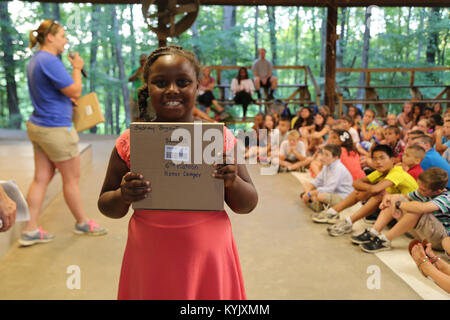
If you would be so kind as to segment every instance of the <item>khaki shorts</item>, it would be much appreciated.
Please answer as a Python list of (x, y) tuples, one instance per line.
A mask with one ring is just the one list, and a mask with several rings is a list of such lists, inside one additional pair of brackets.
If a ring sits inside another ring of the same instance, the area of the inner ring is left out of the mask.
[(331, 207), (336, 205), (343, 200), (342, 197), (337, 194), (324, 193), (323, 195), (325, 196), (325, 203), (329, 204)]
[(78, 145), (79, 137), (76, 131), (73, 127), (46, 127), (38, 126), (30, 122), (27, 122), (27, 130), (29, 138), (33, 145), (34, 152), (42, 152), (46, 154), (52, 162), (59, 162), (69, 160), (79, 155)]
[(422, 215), (414, 229), (408, 232), (411, 235), (415, 238), (421, 241), (425, 239), (432, 244), (432, 247), (437, 250), (442, 250), (442, 240), (448, 236), (445, 228), (441, 222), (431, 213), (427, 213)]

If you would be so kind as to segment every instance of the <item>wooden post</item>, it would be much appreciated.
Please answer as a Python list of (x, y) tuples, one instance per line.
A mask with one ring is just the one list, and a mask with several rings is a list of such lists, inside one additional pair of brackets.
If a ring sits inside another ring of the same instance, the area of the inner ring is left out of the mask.
[(325, 76), (325, 104), (330, 108), (331, 114), (335, 115), (334, 114), (335, 104), (335, 88), (336, 84), (335, 80), (336, 74), (336, 41), (337, 37), (336, 33), (337, 17), (337, 7), (331, 5), (327, 7), (327, 24), (326, 47)]

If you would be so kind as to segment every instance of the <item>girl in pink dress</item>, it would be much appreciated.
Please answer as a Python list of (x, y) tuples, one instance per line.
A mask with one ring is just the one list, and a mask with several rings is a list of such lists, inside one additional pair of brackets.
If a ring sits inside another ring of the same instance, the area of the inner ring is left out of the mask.
[[(128, 231), (128, 239), (123, 259), (118, 295), (118, 299), (175, 299), (179, 300), (204, 299), (246, 299), (241, 269), (228, 215), (225, 211), (207, 211), (209, 212), (136, 210), (130, 219)], [(145, 119), (146, 99), (148, 95), (157, 115), (156, 122), (194, 122), (192, 111), (195, 103), (198, 85), (199, 65), (194, 55), (180, 47), (170, 46), (156, 49), (149, 57), (144, 68), (144, 78), (148, 86), (141, 90), (140, 105), (141, 117)], [(130, 155), (129, 130), (126, 130), (118, 139), (112, 152), (104, 183), (98, 203), (101, 212), (112, 219), (125, 217), (132, 202), (144, 199), (151, 191), (151, 182), (137, 172), (130, 172)], [(256, 190), (244, 165), (234, 164), (216, 165), (215, 178), (224, 180), (226, 204), (236, 213), (250, 213), (258, 203)], [(236, 140), (229, 130), (224, 128), (225, 151), (233, 150)]]

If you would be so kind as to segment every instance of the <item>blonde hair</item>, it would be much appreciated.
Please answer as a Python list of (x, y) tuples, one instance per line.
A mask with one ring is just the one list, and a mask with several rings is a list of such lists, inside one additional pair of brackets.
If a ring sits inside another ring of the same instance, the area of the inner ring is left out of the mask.
[(290, 132), (289, 130), (288, 137), (289, 138), (291, 138), (298, 139), (300, 136), (299, 132), (296, 130), (291, 130)]
[(409, 150), (412, 154), (414, 158), (419, 159), (422, 161), (424, 159), (426, 152), (424, 148), (417, 144), (415, 144), (408, 146), (404, 151)]
[(48, 19), (41, 23), (38, 29), (30, 31), (29, 36), (29, 43), (30, 41), (29, 48), (31, 49), (36, 46), (37, 42), (38, 43), (42, 46), (45, 42), (46, 36), (49, 34), (55, 35), (62, 27), (59, 23), (55, 20)]

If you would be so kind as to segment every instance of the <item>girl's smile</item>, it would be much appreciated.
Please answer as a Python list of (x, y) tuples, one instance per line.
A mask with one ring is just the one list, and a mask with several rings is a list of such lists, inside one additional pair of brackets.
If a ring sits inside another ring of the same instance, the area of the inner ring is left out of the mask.
[(150, 72), (148, 88), (151, 99), (151, 103), (155, 110), (159, 120), (168, 121), (193, 121), (192, 110), (195, 104), (196, 96), (198, 85), (197, 77), (194, 69), (190, 62), (184, 57), (177, 55), (165, 55), (157, 59), (150, 68)]

